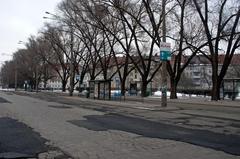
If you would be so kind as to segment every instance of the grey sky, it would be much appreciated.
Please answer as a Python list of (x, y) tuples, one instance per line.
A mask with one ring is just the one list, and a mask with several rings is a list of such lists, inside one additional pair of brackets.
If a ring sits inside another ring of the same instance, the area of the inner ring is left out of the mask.
[(19, 41), (27, 41), (27, 38), (31, 35), (37, 35), (38, 30), (41, 28), (46, 20), (42, 18), (44, 17), (45, 11), (54, 12), (57, 5), (61, 0), (0, 0), (0, 17), (1, 21), (0, 30), (0, 67), (2, 62), (6, 60), (11, 59), (11, 54), (19, 48), (24, 48), (24, 45), (18, 44)]

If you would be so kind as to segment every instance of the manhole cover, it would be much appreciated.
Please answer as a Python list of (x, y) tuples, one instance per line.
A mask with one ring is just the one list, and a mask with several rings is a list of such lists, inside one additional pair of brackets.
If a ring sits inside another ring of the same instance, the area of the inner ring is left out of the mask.
[(62, 105), (51, 105), (47, 106), (50, 107), (60, 109), (71, 109), (73, 107)]

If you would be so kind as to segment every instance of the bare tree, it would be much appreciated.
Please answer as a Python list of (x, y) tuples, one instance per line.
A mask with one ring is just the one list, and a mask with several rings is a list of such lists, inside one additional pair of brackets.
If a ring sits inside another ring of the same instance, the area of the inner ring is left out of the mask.
[[(46, 28), (47, 28), (43, 33), (45, 41), (49, 43), (52, 48), (52, 52), (50, 52), (46, 54), (41, 54), (45, 61), (47, 61), (48, 64), (52, 66), (52, 68), (56, 71), (58, 75), (61, 79), (62, 83), (62, 91), (64, 92), (66, 91), (66, 87), (69, 76), (70, 67), (69, 66), (69, 59), (64, 58), (64, 55), (69, 55), (68, 49), (69, 45), (69, 41), (64, 37), (63, 32), (58, 28), (47, 25)], [(43, 53), (45, 52), (40, 52)]]
[[(120, 78), (123, 84), (122, 89), (125, 83), (125, 79), (129, 72), (128, 68), (128, 64), (131, 63), (136, 67), (140, 74), (142, 78), (142, 95), (145, 96), (146, 89), (147, 85), (151, 80), (159, 69), (161, 65), (159, 63), (157, 67), (153, 67), (152, 63), (154, 62), (153, 57), (155, 51), (154, 49), (156, 41), (156, 38), (152, 38), (151, 33), (154, 33), (154, 36), (158, 36), (160, 34), (155, 34), (155, 30), (151, 28), (149, 30), (148, 20), (147, 20), (149, 16), (151, 20), (152, 15), (145, 13), (147, 5), (143, 2), (139, 3), (139, 2), (132, 3), (129, 1), (124, 2), (124, 4), (121, 4), (120, 1), (106, 1), (100, 2), (92, 0), (93, 1), (78, 1), (78, 3), (73, 3), (76, 1), (72, 0), (73, 1), (65, 1), (65, 10), (68, 14), (69, 17), (74, 23), (83, 37), (88, 39), (92, 46), (94, 51), (94, 54), (97, 55), (97, 60), (102, 69), (102, 72), (105, 80), (107, 77), (107, 71), (111, 57), (116, 55), (115, 50), (113, 46), (117, 44), (121, 47), (126, 55), (126, 61), (124, 69), (123, 78)], [(121, 24), (121, 30), (115, 29), (116, 24)], [(68, 10), (70, 6), (75, 13), (74, 16)], [(160, 20), (156, 26), (154, 25), (155, 29), (160, 28)], [(117, 63), (118, 71), (120, 73), (120, 67)], [(113, 14), (107, 10), (111, 8)], [(116, 30), (117, 30), (121, 33), (116, 35)], [(83, 20), (85, 24), (81, 24)], [(108, 39), (107, 43), (105, 39)], [(154, 14), (156, 11), (154, 9)], [(137, 6), (137, 9), (134, 8)], [(130, 62), (127, 60), (130, 59)], [(84, 28), (85, 30), (81, 29)]]
[(161, 63), (156, 63), (155, 58), (157, 43), (159, 44), (160, 38), (158, 33), (161, 21), (159, 16), (153, 17), (153, 13), (157, 13), (159, 5), (153, 1), (134, 1), (136, 2), (127, 1), (123, 2), (114, 0), (114, 1), (107, 0), (109, 1), (105, 1), (105, 4), (115, 9), (119, 15), (118, 20), (119, 18), (122, 22), (123, 27), (126, 33), (128, 34), (126, 41), (126, 45), (120, 41), (123, 39), (118, 39), (119, 44), (120, 44), (125, 52), (127, 57), (129, 58), (131, 62), (138, 71), (141, 77), (142, 89), (141, 87), (142, 96), (146, 96), (146, 90), (148, 84), (161, 67)]
[[(202, 1), (193, 0), (193, 3), (204, 27), (205, 34), (207, 41), (207, 47), (208, 45), (207, 52), (209, 53), (204, 53), (205, 57), (208, 58), (211, 63), (212, 67), (212, 100), (220, 100), (220, 87), (223, 79), (231, 62), (233, 56), (237, 49), (240, 45), (239, 23), (240, 13), (240, 6), (239, 1), (233, 0), (223, 0), (215, 2), (215, 1), (204, 0)], [(224, 61), (222, 66), (219, 72), (219, 54), (223, 49), (224, 56)]]
[(80, 2), (76, 4), (74, 0), (70, 1), (64, 1), (61, 6), (61, 9), (64, 13), (65, 17), (67, 17), (72, 23), (77, 31), (76, 33), (78, 37), (84, 44), (87, 49), (87, 54), (90, 56), (88, 64), (90, 64), (89, 70), (91, 78), (91, 80), (94, 80), (101, 72), (105, 80), (111, 78), (111, 77), (108, 70), (110, 66), (110, 62), (112, 58), (113, 50), (114, 52), (113, 47), (110, 46), (110, 44), (115, 43), (113, 39), (103, 30), (100, 29), (91, 23), (92, 19), (90, 15), (91, 15), (93, 11), (94, 13), (98, 14), (98, 18), (104, 19), (104, 17), (99, 15), (103, 13), (97, 13), (99, 11), (94, 7), (90, 6), (91, 3), (83, 1), (78, 1)]
[(15, 66), (13, 61), (8, 61), (4, 62), (4, 63), (1, 68), (1, 78), (3, 87), (8, 88), (13, 88), (14, 86), (14, 70)]
[[(112, 64), (113, 60), (115, 64), (113, 64), (116, 69), (116, 71), (112, 73), (109, 77), (110, 80), (115, 74), (118, 74), (121, 84), (121, 92), (123, 96), (125, 93), (125, 85), (128, 74), (134, 69), (134, 67), (130, 67), (130, 59), (129, 57), (133, 42), (133, 37), (131, 33), (130, 33), (126, 23), (122, 20), (122, 17), (119, 11), (115, 8), (114, 4), (109, 4), (96, 2), (92, 1), (96, 7), (94, 8), (88, 7), (87, 6), (89, 14), (92, 16), (93, 21), (88, 21), (89, 24), (94, 27), (98, 28), (103, 31), (107, 40), (108, 44), (110, 48), (109, 50), (111, 55), (109, 59), (109, 63), (111, 61)], [(99, 16), (99, 12), (103, 12), (105, 16)], [(123, 4), (126, 8), (128, 4), (126, 3), (127, 4)], [(99, 8), (101, 8), (96, 10), (95, 8)]]
[(44, 37), (45, 36), (40, 36), (36, 38), (36, 51), (38, 55), (39, 56), (40, 56), (42, 63), (42, 69), (40, 70), (42, 75), (41, 79), (44, 85), (44, 89), (46, 89), (47, 85), (47, 82), (51, 79), (56, 78), (56, 74), (53, 72), (55, 72), (53, 67), (52, 67), (51, 63), (56, 63), (57, 59), (56, 56), (53, 56), (53, 50), (51, 46), (46, 40)]
[(172, 59), (170, 63), (169, 61), (167, 67), (170, 77), (170, 89), (171, 93), (170, 98), (172, 99), (177, 98), (177, 86), (182, 74), (193, 58), (200, 50), (200, 49), (206, 45), (206, 44), (203, 43), (204, 38), (202, 34), (203, 34), (203, 26), (198, 24), (198, 18), (192, 18), (196, 16), (195, 12), (192, 8), (190, 4), (191, 4), (189, 0), (176, 0), (174, 4), (174, 8), (171, 11), (169, 15), (172, 18), (168, 18), (169, 20), (169, 24), (172, 24), (167, 28), (171, 28), (169, 30), (169, 35), (168, 37), (173, 40), (175, 44), (173, 48), (172, 57)]

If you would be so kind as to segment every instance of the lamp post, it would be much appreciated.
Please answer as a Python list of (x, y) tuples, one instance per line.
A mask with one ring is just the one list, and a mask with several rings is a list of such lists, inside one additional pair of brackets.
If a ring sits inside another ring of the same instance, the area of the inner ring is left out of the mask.
[(74, 67), (74, 59), (73, 44), (73, 39), (74, 41), (73, 36), (73, 29), (71, 25), (70, 26), (70, 30), (71, 34), (70, 32), (71, 39), (69, 40), (71, 40), (70, 44), (71, 42), (70, 47), (70, 55), (71, 53), (70, 57), (71, 55), (70, 59), (71, 57), (70, 62), (71, 60), (70, 67), (70, 88), (69, 95), (71, 96), (73, 95), (74, 87), (74, 74), (75, 76)]

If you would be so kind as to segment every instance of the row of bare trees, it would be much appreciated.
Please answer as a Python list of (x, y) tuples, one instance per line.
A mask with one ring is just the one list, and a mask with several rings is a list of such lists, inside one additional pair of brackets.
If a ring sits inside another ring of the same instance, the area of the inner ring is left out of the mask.
[[(212, 100), (219, 100), (220, 86), (230, 64), (233, 56), (240, 47), (240, 3), (236, 0), (166, 0), (166, 15), (162, 14), (161, 0), (91, 0), (87, 1), (83, 0), (63, 0), (58, 6), (58, 10), (57, 14), (47, 13), (51, 22), (46, 24), (38, 37), (31, 37), (28, 42), (25, 50), (16, 51), (14, 60), (5, 64), (2, 70), (2, 74), (8, 72), (7, 69), (13, 69), (9, 66), (17, 62), (19, 67), (29, 75), (23, 75), (34, 82), (34, 78), (38, 78), (46, 83), (52, 75), (44, 75), (49, 65), (56, 72), (61, 79), (63, 91), (65, 91), (68, 79), (76, 74), (81, 74), (80, 82), (82, 83), (86, 74), (90, 73), (90, 79), (94, 80), (97, 76), (101, 74), (105, 80), (112, 79), (113, 76), (117, 74), (121, 82), (122, 95), (125, 95), (125, 85), (127, 77), (131, 71), (136, 69), (141, 77), (141, 87), (142, 96), (146, 95), (147, 86), (152, 80), (161, 67), (161, 62), (155, 59), (155, 55), (159, 53), (159, 49), (162, 37), (162, 20), (165, 15), (167, 19), (167, 40), (172, 43), (172, 60), (168, 62), (167, 67), (170, 82), (171, 98), (176, 98), (177, 87), (185, 68), (188, 66), (194, 56), (201, 54), (205, 56), (211, 64), (212, 68)], [(222, 68), (218, 65), (220, 52), (225, 54)], [(71, 87), (70, 92), (72, 92), (75, 84), (74, 78), (71, 78), (70, 83)], [(116, 71), (109, 71), (113, 65), (117, 68)], [(19, 65), (28, 59), (30, 58), (27, 64)]]

